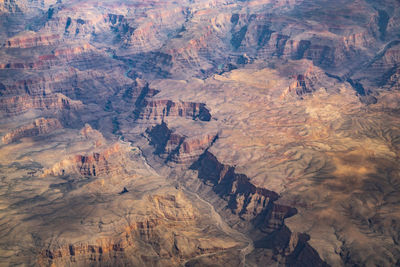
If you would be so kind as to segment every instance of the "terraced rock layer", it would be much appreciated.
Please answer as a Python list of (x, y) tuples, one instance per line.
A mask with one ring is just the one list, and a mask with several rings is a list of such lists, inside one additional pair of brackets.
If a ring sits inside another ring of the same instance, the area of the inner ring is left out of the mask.
[(397, 0), (372, 1), (266, 0), (95, 1), (91, 0), (37, 1), (16, 0), (0, 2), (0, 213), (0, 265), (137, 266), (399, 266), (400, 191), (399, 44), (400, 6)]

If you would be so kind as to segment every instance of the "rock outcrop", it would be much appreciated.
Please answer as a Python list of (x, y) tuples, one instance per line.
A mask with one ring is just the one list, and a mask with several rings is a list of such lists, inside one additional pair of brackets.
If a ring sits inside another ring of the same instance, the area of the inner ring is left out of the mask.
[[(41, 265), (92, 266), (195, 266), (322, 265), (399, 266), (399, 224), (400, 93), (400, 54), (399, 45), (400, 5), (398, 0), (365, 1), (281, 0), (187, 0), (121, 1), (0, 0), (0, 131), (3, 143), (0, 148), (0, 265), (27, 266)], [(181, 191), (188, 199), (180, 199), (176, 191)]]
[(325, 72), (321, 69), (312, 65), (310, 61), (306, 60), (304, 65), (309, 67), (303, 71), (299, 70), (297, 71), (301, 74), (296, 74), (290, 77), (291, 83), (281, 95), (281, 100), (288, 96), (295, 96), (300, 99), (304, 97), (313, 93), (321, 88), (328, 90), (330, 84), (341, 81), (341, 77), (333, 76)]
[(296, 95), (301, 96), (312, 92), (313, 91), (310, 87), (310, 85), (308, 81), (304, 75), (300, 74), (295, 77), (294, 79), (295, 81), (290, 85), (287, 91), (287, 93), (289, 93), (294, 92)]
[(313, 266), (329, 266), (323, 261), (322, 261), (318, 254), (307, 242), (309, 238), (306, 234), (298, 233), (292, 233), (287, 227), (284, 222), (286, 218), (293, 216), (297, 213), (296, 208), (275, 203), (279, 197), (277, 193), (264, 188), (257, 187), (250, 182), (250, 179), (243, 174), (236, 173), (234, 167), (220, 163), (216, 157), (211, 153), (207, 151), (190, 167), (194, 170), (197, 170), (199, 179), (211, 187), (214, 192), (227, 202), (227, 208), (231, 210), (233, 214), (237, 214), (240, 218), (249, 222), (257, 229), (265, 236), (256, 240), (255, 245), (256, 248), (266, 248), (273, 249), (275, 254), (283, 258), (279, 260), (289, 266), (296, 266), (299, 264), (309, 264), (313, 261)]
[(126, 160), (123, 154), (124, 152), (118, 143), (110, 146), (105, 149), (98, 152), (93, 152), (86, 155), (77, 155), (67, 158), (56, 164), (52, 168), (45, 170), (44, 175), (51, 175), (60, 176), (69, 175), (73, 174), (81, 176), (90, 176), (95, 177), (108, 175), (112, 175), (125, 172), (125, 170), (120, 168), (120, 165), (124, 163), (119, 160)]
[(170, 130), (165, 122), (164, 122), (147, 130), (147, 133), (150, 144), (155, 148), (155, 153), (167, 162), (173, 162), (179, 164), (191, 164), (218, 138), (218, 134), (210, 134), (189, 136), (185, 136)]
[[(273, 202), (279, 198), (278, 194), (272, 191), (263, 188), (259, 188), (250, 183), (249, 178), (242, 174), (237, 174), (234, 167), (226, 165), (220, 163), (214, 155), (207, 151), (201, 155), (197, 161), (192, 164), (191, 169), (198, 170), (198, 176), (203, 182), (211, 185), (217, 194), (228, 202), (228, 207), (234, 213), (238, 215), (243, 219), (251, 221), (267, 210), (268, 216), (265, 213), (266, 223), (264, 226), (266, 232), (275, 230), (283, 225), (283, 219), (296, 213), (295, 209), (274, 207)], [(268, 219), (272, 220), (270, 224)]]
[(13, 130), (2, 137), (2, 141), (5, 145), (19, 140), (25, 137), (33, 137), (41, 135), (48, 134), (58, 129), (62, 128), (61, 123), (57, 119), (51, 118), (38, 118), (32, 124), (25, 125)]
[(89, 124), (85, 124), (85, 126), (81, 129), (80, 134), (83, 137), (87, 140), (93, 140), (95, 141), (95, 145), (96, 147), (100, 147), (106, 144), (107, 143), (104, 137), (101, 132), (92, 128)]
[(51, 94), (53, 95), (39, 96), (34, 96), (26, 95), (7, 97), (0, 97), (0, 109), (2, 113), (6, 116), (13, 116), (21, 114), (26, 112), (32, 109), (57, 111), (61, 111), (65, 110), (70, 111), (77, 110), (82, 108), (82, 101), (73, 100), (61, 94)]
[(33, 32), (29, 32), (24, 35), (20, 36), (17, 36), (7, 40), (6, 41), (3, 45), (4, 47), (11, 48), (30, 48), (38, 46), (45, 46), (49, 45), (54, 44), (61, 38), (58, 34), (51, 34), (39, 35)]
[(211, 115), (209, 111), (204, 103), (184, 102), (176, 102), (169, 100), (144, 100), (139, 109), (135, 110), (134, 114), (137, 119), (155, 120), (159, 121), (166, 117), (185, 117), (190, 118), (194, 120), (208, 121), (211, 119)]

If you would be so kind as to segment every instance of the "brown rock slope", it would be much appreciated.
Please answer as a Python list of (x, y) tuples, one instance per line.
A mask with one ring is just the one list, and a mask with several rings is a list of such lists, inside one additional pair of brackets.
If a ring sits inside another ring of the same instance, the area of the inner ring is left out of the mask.
[(399, 229), (400, 134), (399, 45), (400, 6), (397, 0), (371, 1), (280, 0), (118, 1), (20, 1), (0, 1), (0, 135), (3, 141), (0, 147), (0, 265), (137, 266), (276, 266), (395, 266), (400, 264)]
[(35, 120), (32, 124), (26, 125), (13, 130), (2, 137), (3, 144), (6, 144), (17, 141), (22, 138), (27, 137), (34, 137), (43, 134), (47, 134), (58, 129), (62, 128), (61, 123), (56, 119), (50, 118), (48, 119), (44, 118), (40, 118)]
[[(92, 265), (175, 266), (190, 259), (204, 255), (231, 255), (228, 261), (240, 263), (239, 252), (247, 243), (240, 237), (236, 237), (217, 224), (211, 215), (209, 206), (197, 202), (192, 194), (175, 188), (164, 178), (158, 175), (147, 165), (138, 148), (122, 142), (114, 144), (103, 144), (99, 152), (85, 156), (80, 156), (86, 152), (98, 150), (98, 138), (80, 134), (88, 132), (89, 125), (81, 131), (66, 129), (44, 140), (34, 141), (25, 138), (21, 144), (7, 144), (7, 155), (2, 154), (1, 159), (2, 165), (1, 174), (8, 178), (2, 181), (4, 185), (16, 180), (15, 187), (1, 189), (1, 231), (4, 237), (0, 242), (2, 261), (14, 264), (28, 264), (41, 266), (60, 265)], [(17, 246), (23, 255), (14, 254)], [(22, 181), (24, 187), (18, 188)]]

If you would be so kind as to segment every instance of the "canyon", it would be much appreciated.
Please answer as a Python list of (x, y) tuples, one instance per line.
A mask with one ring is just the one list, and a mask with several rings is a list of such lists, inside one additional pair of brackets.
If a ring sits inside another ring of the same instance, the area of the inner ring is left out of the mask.
[(380, 266), (399, 266), (400, 261), (400, 3), (396, 0), (356, 0), (352, 1), (300, 0), (154, 0), (150, 1), (124, 0), (96, 1), (90, 0), (2, 0), (0, 7), (0, 266)]

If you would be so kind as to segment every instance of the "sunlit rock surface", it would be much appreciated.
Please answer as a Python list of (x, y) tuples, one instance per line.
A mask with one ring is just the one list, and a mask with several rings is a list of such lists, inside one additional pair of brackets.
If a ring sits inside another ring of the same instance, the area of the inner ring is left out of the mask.
[(251, 0), (111, 1), (74, 0), (50, 1), (0, 0), (0, 221), (0, 266), (362, 266), (396, 266), (400, 264), (400, 35), (400, 1)]

